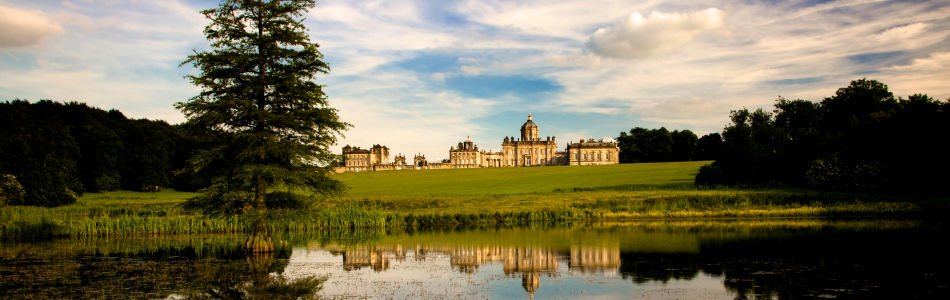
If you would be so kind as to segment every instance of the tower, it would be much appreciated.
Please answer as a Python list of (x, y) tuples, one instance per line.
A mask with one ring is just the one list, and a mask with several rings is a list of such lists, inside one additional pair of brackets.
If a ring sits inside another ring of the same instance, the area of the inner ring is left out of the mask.
[(529, 112), (527, 121), (522, 125), (521, 130), (521, 141), (533, 141), (538, 140), (539, 131), (538, 127), (532, 120), (531, 114)]

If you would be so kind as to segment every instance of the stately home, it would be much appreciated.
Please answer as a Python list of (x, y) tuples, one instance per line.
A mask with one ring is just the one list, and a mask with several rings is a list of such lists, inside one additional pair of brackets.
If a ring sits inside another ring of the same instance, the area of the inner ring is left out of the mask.
[(389, 147), (378, 145), (366, 150), (347, 145), (343, 149), (345, 164), (339, 171), (352, 172), (390, 170), (419, 169), (483, 168), (502, 167), (551, 166), (558, 165), (598, 165), (619, 163), (619, 150), (617, 142), (608, 137), (597, 140), (591, 138), (568, 143), (565, 151), (559, 153), (556, 137), (548, 136), (543, 139), (539, 136), (539, 127), (533, 121), (530, 113), (526, 122), (520, 128), (520, 138), (506, 137), (502, 140), (502, 152), (483, 151), (469, 138), (449, 148), (449, 158), (441, 162), (428, 162), (424, 155), (419, 154), (415, 155), (412, 164), (408, 164), (404, 155), (397, 155), (393, 161), (389, 163)]
[(345, 158), (345, 171), (351, 172), (368, 171), (375, 171), (377, 166), (380, 166), (389, 164), (389, 148), (378, 144), (369, 149), (362, 149), (358, 147), (352, 147), (348, 145), (343, 147), (343, 151)]
[(520, 131), (521, 133), (520, 140), (510, 137), (505, 137), (502, 143), (502, 153), (504, 166), (536, 166), (563, 165), (567, 164), (565, 159), (566, 155), (562, 152), (557, 152), (557, 147), (556, 138), (549, 136), (544, 139), (539, 138), (539, 128), (532, 120), (530, 113), (527, 120), (521, 127)]
[(619, 151), (617, 142), (608, 136), (596, 141), (592, 138), (574, 143), (567, 144), (567, 155), (569, 159), (569, 165), (594, 165), (615, 164), (619, 164)]

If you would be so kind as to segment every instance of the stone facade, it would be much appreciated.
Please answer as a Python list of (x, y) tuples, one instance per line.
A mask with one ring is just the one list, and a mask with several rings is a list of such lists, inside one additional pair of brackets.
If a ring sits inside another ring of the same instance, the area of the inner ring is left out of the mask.
[(458, 147), (450, 147), (449, 154), (449, 164), (453, 166), (453, 168), (478, 168), (483, 166), (483, 159), (482, 154), (484, 153), (479, 152), (478, 148), (470, 138), (466, 138), (463, 142), (458, 143)]
[(544, 139), (539, 138), (539, 128), (532, 120), (530, 113), (528, 119), (521, 127), (521, 139), (516, 139), (513, 137), (505, 137), (502, 143), (503, 166), (547, 166), (560, 164), (557, 158), (557, 146), (556, 137), (549, 136)]
[(567, 144), (567, 151), (559, 152), (556, 137), (548, 136), (542, 139), (539, 135), (540, 129), (529, 114), (526, 122), (520, 128), (520, 138), (505, 137), (502, 142), (502, 151), (498, 152), (482, 151), (469, 137), (449, 149), (449, 159), (439, 162), (428, 162), (424, 155), (419, 154), (414, 157), (412, 165), (408, 165), (405, 157), (398, 155), (393, 163), (389, 163), (389, 147), (376, 145), (367, 150), (347, 145), (342, 149), (346, 160), (344, 171), (350, 172), (412, 169), (442, 169), (508, 167), (571, 165), (598, 165), (619, 163), (619, 148), (617, 142), (610, 138), (581, 140)]
[(592, 138), (586, 140), (581, 140), (576, 143), (570, 143), (567, 145), (568, 165), (594, 165), (615, 164), (619, 164), (619, 149), (617, 143), (609, 137), (596, 141)]
[(348, 172), (373, 171), (377, 171), (377, 166), (385, 165), (389, 165), (389, 147), (378, 145), (378, 144), (369, 149), (362, 149), (358, 147), (352, 147), (348, 145), (343, 147), (344, 163), (344, 170)]

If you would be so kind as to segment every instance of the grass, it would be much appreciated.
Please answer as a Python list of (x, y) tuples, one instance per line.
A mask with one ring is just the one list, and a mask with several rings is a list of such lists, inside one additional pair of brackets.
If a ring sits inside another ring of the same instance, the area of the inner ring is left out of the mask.
[[(432, 228), (466, 226), (508, 226), (541, 223), (605, 220), (699, 219), (881, 216), (917, 216), (948, 211), (945, 199), (925, 200), (883, 195), (823, 192), (789, 188), (730, 188), (700, 189), (691, 184), (694, 175), (705, 162), (675, 162), (594, 166), (568, 166), (552, 167), (371, 172), (338, 174), (334, 176), (350, 187), (345, 197), (320, 200), (310, 210), (272, 211), (270, 224), (277, 232), (290, 234), (336, 228)], [(121, 191), (85, 194), (74, 204), (53, 208), (16, 206), (0, 208), (0, 240), (29, 240), (56, 237), (85, 237), (159, 235), (230, 234), (247, 232), (251, 222), (240, 216), (210, 216), (182, 209), (179, 205), (195, 194), (165, 190), (156, 193)]]
[(694, 178), (701, 166), (711, 162), (705, 161), (694, 162), (646, 163), (597, 166), (564, 166), (512, 168), (456, 169), (420, 171), (415, 170), (350, 173), (339, 174), (334, 176), (349, 187), (348, 195), (353, 198), (387, 196), (475, 195), (492, 195), (538, 193), (549, 193), (557, 190), (570, 191), (575, 189), (592, 190), (622, 190), (652, 188), (687, 188), (692, 186)]

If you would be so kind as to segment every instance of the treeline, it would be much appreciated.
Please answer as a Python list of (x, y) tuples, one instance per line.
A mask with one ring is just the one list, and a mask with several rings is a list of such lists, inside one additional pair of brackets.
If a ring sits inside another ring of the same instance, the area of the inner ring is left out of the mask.
[(163, 121), (126, 118), (121, 112), (114, 110), (106, 111), (75, 102), (63, 103), (45, 100), (32, 103), (21, 100), (0, 102), (0, 174), (11, 174), (23, 189), (22, 197), (8, 197), (7, 204), (19, 204), (53, 206), (73, 203), (81, 193), (118, 189), (150, 191), (165, 186), (193, 190), (203, 184), (194, 180), (199, 177), (186, 173), (176, 176), (174, 171), (185, 168), (187, 160), (198, 146), (210, 142), (209, 138), (199, 136), (179, 125), (170, 125)]
[(773, 111), (740, 109), (731, 113), (731, 124), (724, 129), (722, 135), (724, 142), (721, 155), (713, 164), (702, 168), (696, 178), (696, 183), (703, 185), (767, 184), (772, 183), (790, 184), (829, 190), (906, 192), (939, 191), (946, 180), (950, 161), (945, 144), (950, 140), (950, 101), (939, 101), (923, 94), (915, 94), (905, 98), (895, 98), (884, 83), (860, 78), (818, 103), (802, 100), (777, 99)]
[(663, 127), (659, 129), (648, 129), (637, 127), (627, 132), (621, 132), (617, 139), (620, 150), (619, 157), (620, 163), (660, 162), (675, 161), (706, 160), (715, 160), (718, 156), (723, 142), (721, 137), (718, 133), (708, 134), (699, 139), (691, 130), (678, 130), (670, 131)]

